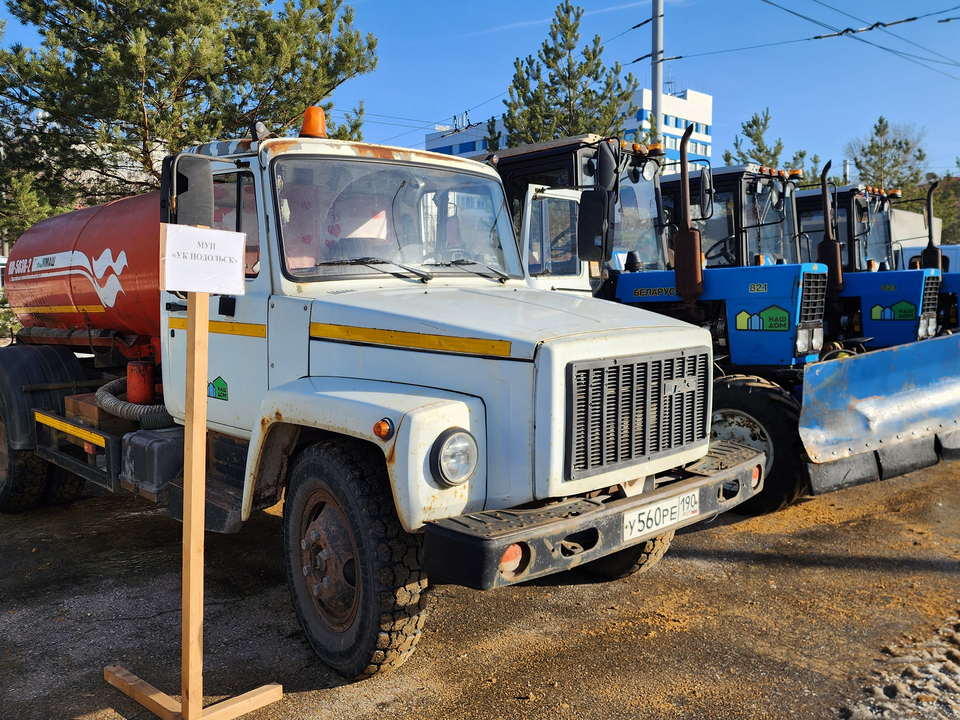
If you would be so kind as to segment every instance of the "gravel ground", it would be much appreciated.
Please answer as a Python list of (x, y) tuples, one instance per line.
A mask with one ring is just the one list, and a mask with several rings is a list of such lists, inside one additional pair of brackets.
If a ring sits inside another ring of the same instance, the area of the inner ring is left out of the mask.
[[(432, 611), (417, 652), (405, 666), (390, 674), (357, 684), (344, 681), (314, 657), (299, 629), (285, 586), (278, 509), (256, 515), (236, 536), (206, 536), (205, 702), (209, 704), (276, 680), (285, 686), (283, 700), (246, 716), (254, 720), (359, 718), (365, 720), (505, 718), (783, 719), (788, 718), (956, 718), (960, 614), (960, 467), (940, 466), (901, 478), (806, 500), (777, 514), (759, 518), (724, 517), (679, 533), (663, 561), (646, 573), (615, 582), (597, 582), (581, 569), (486, 594), (450, 586), (432, 588)], [(169, 694), (178, 695), (180, 662), (180, 525), (145, 500), (89, 490), (77, 504), (0, 519), (0, 708), (16, 719), (146, 720), (155, 717), (103, 681), (103, 667), (117, 663)]]

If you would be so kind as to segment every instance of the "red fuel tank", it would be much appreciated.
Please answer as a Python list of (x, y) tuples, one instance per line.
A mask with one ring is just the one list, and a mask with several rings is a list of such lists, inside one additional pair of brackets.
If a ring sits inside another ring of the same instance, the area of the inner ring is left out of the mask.
[(37, 224), (24, 233), (10, 252), (6, 272), (7, 300), (24, 327), (64, 330), (101, 330), (116, 331), (134, 341), (137, 346), (151, 345), (157, 348), (160, 331), (159, 244), (159, 192), (154, 192), (52, 217)]

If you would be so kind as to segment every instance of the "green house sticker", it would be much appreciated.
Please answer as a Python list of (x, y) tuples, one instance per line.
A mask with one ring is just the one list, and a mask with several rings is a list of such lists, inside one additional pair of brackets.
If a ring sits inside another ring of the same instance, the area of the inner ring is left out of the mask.
[(771, 306), (755, 314), (751, 314), (746, 311), (740, 311), (735, 318), (737, 331), (788, 331), (790, 322), (790, 315), (788, 311), (776, 306)]
[(224, 378), (218, 376), (214, 381), (208, 383), (207, 395), (209, 398), (227, 401), (228, 399), (228, 384), (222, 379)]
[(871, 319), (876, 321), (891, 320), (915, 320), (917, 316), (916, 306), (908, 301), (900, 301), (887, 308), (877, 305), (873, 306), (870, 313)]

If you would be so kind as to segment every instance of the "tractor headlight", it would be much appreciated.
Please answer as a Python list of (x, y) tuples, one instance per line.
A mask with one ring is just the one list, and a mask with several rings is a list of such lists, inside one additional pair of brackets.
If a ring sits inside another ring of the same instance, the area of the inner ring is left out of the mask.
[(926, 319), (922, 318), (919, 324), (918, 331), (918, 339), (923, 339), (927, 337), (928, 333), (928, 325)]
[(809, 354), (811, 347), (812, 333), (810, 328), (797, 328), (797, 332), (795, 345), (796, 349), (796, 355), (800, 356)]
[(430, 462), (431, 472), (438, 483), (451, 487), (460, 485), (467, 481), (477, 467), (479, 455), (477, 443), (473, 436), (467, 431), (461, 428), (449, 428), (440, 434), (434, 443), (431, 451)]
[(811, 349), (818, 352), (822, 349), (823, 345), (823, 330), (822, 326), (813, 328), (812, 333), (812, 342)]
[(928, 336), (933, 337), (936, 335), (938, 322), (936, 317), (930, 317), (927, 319), (928, 329)]

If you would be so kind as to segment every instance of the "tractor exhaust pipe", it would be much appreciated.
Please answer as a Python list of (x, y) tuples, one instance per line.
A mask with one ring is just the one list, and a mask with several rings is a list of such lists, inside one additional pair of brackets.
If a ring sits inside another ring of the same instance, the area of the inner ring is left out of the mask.
[(926, 201), (928, 236), (928, 244), (921, 254), (921, 265), (923, 269), (937, 269), (942, 271), (942, 251), (934, 244), (934, 236), (932, 196), (940, 181), (934, 181), (930, 186), (927, 193)]
[(824, 238), (818, 245), (818, 261), (828, 266), (827, 296), (833, 298), (843, 289), (843, 272), (840, 242), (833, 236), (833, 229), (831, 217), (831, 205), (827, 177), (832, 161), (828, 161), (822, 171), (820, 178), (824, 221)]
[(693, 308), (697, 300), (703, 293), (703, 280), (701, 258), (700, 232), (693, 227), (690, 204), (690, 184), (687, 160), (688, 155), (687, 151), (689, 139), (694, 129), (692, 124), (687, 127), (681, 140), (680, 149), (681, 199), (680, 203), (678, 229), (674, 237), (674, 260), (676, 289), (686, 308)]

